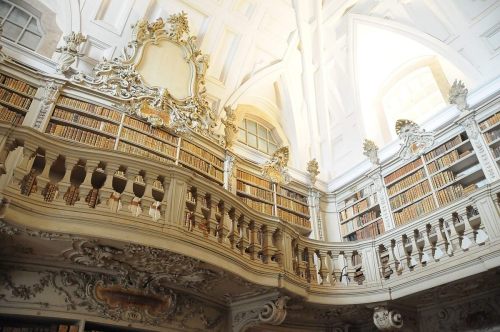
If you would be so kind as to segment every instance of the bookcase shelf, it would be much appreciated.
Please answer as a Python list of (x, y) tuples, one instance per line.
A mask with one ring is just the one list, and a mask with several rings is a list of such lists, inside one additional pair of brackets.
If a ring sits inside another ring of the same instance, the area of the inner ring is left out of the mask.
[(17, 125), (21, 125), (28, 110), (32, 102), (37, 89), (36, 87), (30, 85), (25, 82), (3, 74), (0, 74), (0, 121), (8, 122)]
[(345, 241), (351, 241), (367, 239), (377, 235), (383, 233), (383, 221), (381, 217), (381, 212), (376, 192), (373, 184), (369, 184), (358, 191), (350, 194), (344, 199), (340, 201), (338, 205), (341, 226), (341, 232), (342, 236)]
[(311, 230), (309, 207), (306, 196), (296, 191), (278, 184), (276, 187), (276, 204), (278, 217), (284, 221), (308, 231)]

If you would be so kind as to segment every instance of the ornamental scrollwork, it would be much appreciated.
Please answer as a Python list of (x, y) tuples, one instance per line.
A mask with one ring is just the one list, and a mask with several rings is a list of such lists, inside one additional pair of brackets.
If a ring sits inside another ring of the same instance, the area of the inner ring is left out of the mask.
[(270, 160), (262, 166), (262, 174), (271, 181), (275, 183), (284, 184), (290, 182), (290, 176), (288, 173), (287, 165), (289, 160), (289, 151), (288, 147), (281, 147), (274, 152)]
[(457, 107), (461, 112), (465, 112), (469, 110), (469, 106), (467, 102), (468, 89), (466, 88), (464, 83), (460, 80), (456, 79), (453, 83), (449, 91), (449, 103), (451, 104), (455, 104)]
[(285, 319), (287, 314), (286, 305), (287, 301), (291, 298), (287, 296), (280, 296), (273, 300), (268, 300), (264, 302), (258, 300), (254, 303), (247, 305), (251, 307), (241, 310), (235, 310), (232, 322), (233, 331), (240, 332), (244, 331), (253, 326), (261, 324), (280, 325)]
[(315, 184), (317, 177), (320, 173), (319, 169), (319, 165), (316, 159), (314, 158), (307, 163), (307, 171), (309, 174), (310, 179), (312, 187)]
[(434, 134), (431, 132), (427, 132), (414, 122), (410, 120), (401, 119), (397, 120), (395, 128), (397, 134), (402, 142), (401, 143), (401, 149), (399, 154), (402, 159), (410, 159), (419, 155), (423, 153), (425, 149), (426, 149), (432, 146), (434, 142)]
[(384, 306), (380, 306), (374, 308), (373, 320), (375, 325), (379, 331), (392, 331), (396, 329), (400, 329), (403, 325), (402, 315), (398, 312), (394, 310), (389, 310)]
[(370, 162), (374, 165), (378, 165), (379, 163), (378, 151), (379, 149), (377, 145), (371, 140), (365, 139), (363, 145), (363, 154), (369, 158)]
[[(209, 65), (209, 57), (201, 52), (196, 43), (196, 36), (188, 36), (189, 28), (186, 14), (182, 13), (170, 16), (166, 21), (170, 26), (168, 32), (165, 27), (165, 21), (160, 18), (151, 23), (144, 19), (140, 20), (132, 26), (132, 39), (123, 50), (121, 56), (110, 60), (105, 59), (94, 67), (91, 75), (80, 73), (72, 77), (72, 81), (120, 99), (129, 113), (135, 114), (147, 120), (151, 125), (164, 127), (180, 135), (199, 134), (213, 140), (218, 144), (223, 144), (223, 139), (214, 132), (216, 124), (216, 116), (206, 100), (205, 75)], [(146, 47), (156, 47), (163, 41), (170, 42), (180, 48), (184, 55), (183, 59), (190, 67), (192, 71), (191, 85), (189, 89), (190, 95), (182, 99), (175, 98), (167, 88), (158, 86), (150, 86), (144, 79), (137, 68), (141, 63)]]
[(66, 44), (56, 49), (56, 52), (61, 54), (58, 60), (57, 68), (56, 68), (58, 72), (63, 73), (67, 72), (70, 68), (71, 65), (75, 62), (77, 58), (83, 55), (78, 50), (81, 44), (85, 42), (87, 39), (84, 35), (79, 32), (72, 32), (62, 38)]

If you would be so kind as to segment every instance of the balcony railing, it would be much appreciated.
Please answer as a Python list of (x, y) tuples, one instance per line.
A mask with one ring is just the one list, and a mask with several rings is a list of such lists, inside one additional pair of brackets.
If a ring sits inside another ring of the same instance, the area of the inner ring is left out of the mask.
[(500, 183), (489, 184), (456, 202), (425, 217), (390, 231), (372, 240), (355, 242), (327, 243), (303, 237), (291, 226), (273, 217), (252, 210), (231, 193), (184, 168), (171, 164), (162, 164), (115, 151), (101, 151), (82, 145), (61, 141), (27, 127), (18, 127), (2, 124), (0, 130), (2, 152), (0, 156), (4, 172), (0, 180), (2, 195), (12, 201), (5, 217), (8, 222), (35, 229), (133, 242), (158, 247), (201, 259), (207, 263), (216, 265), (258, 284), (283, 288), (287, 291), (307, 297), (310, 302), (343, 304), (362, 303), (393, 299), (472, 274), (478, 273), (498, 265), (500, 253), (500, 219), (497, 195), (500, 191)]

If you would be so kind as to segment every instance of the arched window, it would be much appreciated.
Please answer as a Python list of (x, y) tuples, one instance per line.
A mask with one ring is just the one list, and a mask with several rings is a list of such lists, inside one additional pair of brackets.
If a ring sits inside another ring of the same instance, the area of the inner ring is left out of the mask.
[(264, 124), (252, 119), (246, 118), (241, 121), (239, 126), (238, 137), (238, 141), (250, 147), (267, 154), (271, 155), (277, 148), (278, 144), (276, 139), (273, 133), (273, 129)]
[(31, 50), (36, 50), (43, 36), (39, 21), (41, 16), (34, 10), (31, 12), (13, 2), (2, 0), (0, 2), (0, 21), (3, 25), (3, 36), (8, 39)]

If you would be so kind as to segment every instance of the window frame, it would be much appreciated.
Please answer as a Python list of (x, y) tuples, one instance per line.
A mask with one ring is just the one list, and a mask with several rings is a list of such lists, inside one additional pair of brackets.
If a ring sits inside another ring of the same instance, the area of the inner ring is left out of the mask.
[[(8, 0), (0, 0), (3, 2), (10, 6), (10, 7), (5, 16), (0, 21), (0, 22), (4, 28), (6, 21), (13, 25), (21, 29), (15, 40), (8, 37), (3, 33), (2, 37), (20, 46), (28, 49), (32, 51), (36, 51), (40, 46), (45, 35), (44, 31), (41, 24), (41, 18), (39, 13), (34, 13), (20, 4), (16, 2)], [(19, 23), (13, 21), (8, 19), (11, 13), (16, 9), (26, 14), (28, 17), (24, 26), (20, 26)], [(33, 47), (29, 46), (25, 43), (21, 43), (21, 39), (22, 39), (26, 32), (30, 33), (38, 37), (39, 37), (38, 43)], [(33, 20), (35, 20), (37, 31), (35, 32), (29, 29), (30, 23)]]
[[(238, 134), (237, 141), (247, 147), (259, 152), (270, 156), (279, 148), (280, 144), (279, 138), (277, 138), (275, 132), (275, 128), (270, 126), (262, 120), (248, 117), (244, 117), (240, 122), (238, 126)], [(255, 124), (255, 133), (251, 132), (248, 128), (247, 121)], [(249, 135), (255, 137), (255, 146), (249, 144), (248, 139)], [(263, 140), (266, 144), (266, 150), (264, 151), (260, 145)], [(266, 134), (264, 138), (261, 134), (262, 128)], [(243, 131), (245, 139), (244, 142), (241, 137)], [(271, 146), (273, 148), (271, 151)]]

